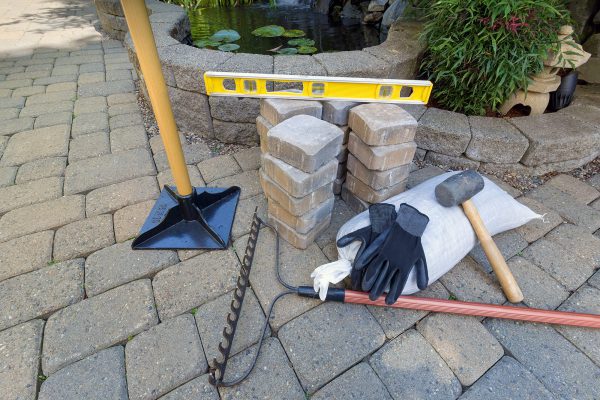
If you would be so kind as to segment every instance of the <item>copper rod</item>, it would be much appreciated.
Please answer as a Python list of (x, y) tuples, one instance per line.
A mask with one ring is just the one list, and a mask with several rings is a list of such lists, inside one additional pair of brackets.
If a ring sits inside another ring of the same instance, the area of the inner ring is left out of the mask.
[(384, 295), (374, 301), (370, 300), (367, 293), (349, 290), (345, 290), (344, 302), (351, 303), (407, 309), (440, 312), (463, 315), (488, 317), (534, 322), (593, 328), (600, 328), (600, 315), (540, 309), (534, 308), (467, 302), (462, 301), (408, 296), (400, 296), (394, 304), (386, 305)]

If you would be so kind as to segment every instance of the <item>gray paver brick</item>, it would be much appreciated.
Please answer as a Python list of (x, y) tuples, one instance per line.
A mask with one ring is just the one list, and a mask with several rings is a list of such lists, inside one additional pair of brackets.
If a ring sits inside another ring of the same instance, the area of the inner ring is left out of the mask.
[(600, 240), (583, 228), (569, 224), (562, 224), (550, 232), (545, 238), (556, 243), (567, 251), (577, 255), (593, 263), (596, 267), (600, 267)]
[(95, 132), (80, 136), (70, 141), (68, 160), (69, 164), (88, 158), (96, 157), (110, 153), (110, 144), (108, 132)]
[[(278, 332), (278, 336), (292, 363), (302, 385), (310, 392), (314, 392), (321, 386), (374, 351), (384, 343), (385, 335), (381, 328), (373, 317), (364, 306), (354, 305), (347, 305), (331, 302), (327, 302), (284, 325)], [(323, 330), (321, 325), (325, 322), (330, 326), (336, 328)]]
[(21, 97), (21, 96), (25, 97), (37, 94), (40, 94), (45, 93), (47, 87), (43, 86), (26, 86), (28, 87), (24, 87), (16, 89), (12, 92), (12, 96), (15, 97)]
[[(50, 71), (46, 70), (32, 70), (34, 71), (29, 71), (12, 73), (6, 76), (6, 80), (8, 81), (12, 80), (29, 79), (34, 79), (44, 77), (46, 77), (50, 75)], [(41, 64), (39, 65), (43, 65), (45, 64)]]
[[(84, 218), (85, 212), (85, 198), (82, 196), (68, 196), (25, 207), (10, 211), (0, 218), (0, 242), (37, 232), (59, 227), (78, 220)], [(54, 210), (50, 214), (48, 210)]]
[(18, 97), (12, 96), (14, 97), (3, 99), (0, 103), (0, 109), (11, 108), (22, 108), (26, 100), (22, 97)]
[(484, 327), (476, 318), (445, 314), (431, 314), (417, 325), (417, 329), (436, 350), (452, 370), (464, 386), (470, 386), (502, 357), (504, 352), (500, 344)]
[(60, 102), (65, 101), (74, 101), (76, 96), (74, 92), (70, 91), (61, 91), (57, 92), (52, 92), (44, 94), (39, 94), (28, 96), (26, 104), (27, 107), (39, 104)]
[[(254, 371), (245, 381), (235, 387), (227, 388), (219, 388), (219, 392), (223, 400), (250, 400), (260, 398), (299, 400), (307, 399), (293, 370), (279, 341), (274, 338), (267, 338), (264, 342)], [(228, 364), (228, 369), (225, 375), (225, 380), (231, 380), (240, 376), (247, 368), (254, 356), (256, 345), (231, 358)]]
[[(197, 167), (193, 165), (187, 165), (188, 175), (189, 175), (192, 186), (197, 187), (205, 187), (206, 185), (200, 174)], [(159, 188), (163, 189), (165, 185), (175, 186), (175, 182), (170, 169), (162, 171), (157, 175), (157, 179), (159, 184)]]
[(496, 319), (489, 319), (483, 323), (488, 329), (517, 360), (538, 378), (552, 393), (561, 398), (591, 399), (600, 397), (600, 387), (596, 384), (600, 378), (600, 368), (594, 364), (574, 346), (560, 335), (549, 325), (523, 323)]
[(0, 188), (12, 185), (15, 183), (15, 179), (17, 172), (17, 167), (0, 167)]
[[(557, 326), (556, 328), (559, 332), (597, 364), (600, 366), (600, 331), (596, 329), (592, 329), (564, 326)], [(600, 315), (600, 289), (587, 285), (583, 285), (568, 299), (559, 308), (559, 310)]]
[(240, 199), (245, 199), (256, 195), (262, 193), (262, 189), (259, 180), (258, 171), (254, 170), (243, 172), (240, 174), (230, 176), (218, 179), (210, 183), (210, 186), (218, 187), (239, 186), (241, 189)]
[[(112, 117), (117, 115), (133, 113), (137, 113), (140, 110), (137, 102), (133, 101), (134, 102), (114, 104), (109, 107), (109, 115)], [(117, 71), (120, 72), (124, 72), (129, 73), (129, 71)]]
[(20, 166), (15, 181), (18, 185), (29, 181), (36, 180), (52, 176), (62, 176), (66, 167), (67, 157), (50, 157), (29, 162)]
[(242, 171), (239, 165), (231, 155), (223, 155), (216, 157), (210, 158), (199, 163), (198, 168), (204, 180), (209, 183), (217, 179), (240, 173)]
[(124, 350), (122, 346), (116, 346), (101, 351), (71, 365), (51, 375), (42, 383), (38, 399), (43, 400), (59, 399), (64, 400), (77, 400), (81, 399), (94, 400), (112, 399), (117, 400), (127, 400), (127, 387)]
[(270, 124), (276, 125), (294, 116), (301, 115), (313, 116), (314, 117), (320, 119), (322, 115), (322, 105), (318, 102), (314, 101), (279, 99), (262, 99), (260, 105), (260, 114), (269, 121)]
[(12, 136), (4, 153), (0, 161), (0, 165), (5, 166), (10, 166), (24, 164), (31, 161), (43, 158), (61, 156), (66, 156), (68, 152), (68, 144), (70, 127), (67, 125), (60, 125), (56, 126), (48, 127), (18, 133)]
[(128, 206), (117, 211), (114, 215), (114, 231), (116, 242), (122, 242), (137, 236), (143, 224), (149, 215), (155, 203), (154, 199), (144, 202)]
[(95, 62), (93, 63), (89, 63), (81, 64), (79, 67), (79, 72), (81, 73), (94, 72), (104, 71), (105, 69), (104, 63), (99, 63)]
[(219, 400), (218, 390), (208, 382), (208, 374), (202, 376), (198, 377), (161, 397), (160, 400)]
[(0, 109), (0, 121), (8, 120), (17, 118), (18, 117), (20, 113), (20, 109), (18, 108), (7, 108), (5, 109)]
[(156, 171), (149, 152), (147, 149), (134, 149), (114, 154), (105, 155), (96, 158), (79, 161), (67, 166), (65, 173), (65, 183), (64, 190), (66, 194), (70, 194), (84, 192), (101, 187), (148, 175), (154, 175)]
[(527, 193), (526, 196), (534, 199), (548, 207), (558, 212), (565, 219), (572, 223), (583, 227), (592, 232), (600, 228), (600, 212), (578, 201), (570, 195), (550, 185), (545, 184)]
[(3, 311), (0, 317), (0, 330), (2, 330), (37, 317), (44, 317), (57, 310), (82, 300), (84, 296), (83, 285), (84, 273), (83, 260), (79, 259), (49, 266), (35, 271), (6, 280), (0, 283), (0, 307)]
[(322, 104), (323, 107), (322, 112), (322, 119), (326, 121), (337, 125), (342, 126), (348, 125), (348, 119), (350, 110), (354, 107), (360, 104), (360, 103), (341, 101), (323, 101)]
[(88, 217), (104, 213), (112, 212), (127, 206), (148, 200), (156, 199), (160, 193), (157, 185), (156, 178), (152, 176), (147, 176), (103, 187), (89, 192), (86, 197), (86, 214)]
[(243, 171), (254, 170), (259, 169), (260, 165), (260, 157), (261, 153), (260, 151), (260, 147), (253, 147), (251, 148), (242, 150), (233, 154), (234, 158), (241, 167)]
[(267, 200), (265, 196), (261, 194), (246, 199), (240, 200), (237, 207), (231, 234), (234, 240), (244, 235), (249, 233), (255, 209), (257, 209), (257, 215), (265, 221), (267, 217)]
[(268, 218), (267, 222), (276, 229), (282, 239), (299, 249), (307, 249), (323, 231), (328, 227), (331, 218), (330, 214), (316, 224), (311, 230), (306, 233), (300, 233), (292, 226), (288, 225), (284, 222), (276, 217), (272, 213), (268, 213)]
[(358, 364), (323, 387), (310, 398), (313, 400), (335, 400), (350, 399), (354, 400), (369, 399), (393, 400), (384, 385), (369, 365), (363, 362)]
[(317, 238), (316, 242), (318, 246), (322, 248), (329, 243), (335, 242), (336, 237), (337, 233), (341, 227), (345, 223), (356, 214), (342, 201), (336, 199), (333, 210), (332, 215), (331, 222), (328, 228)]
[(148, 147), (148, 141), (145, 129), (142, 125), (135, 126), (113, 129), (110, 133), (110, 142), (111, 152), (116, 153), (116, 152), (128, 150), (136, 148), (143, 148)]
[(547, 239), (543, 238), (534, 243), (523, 251), (523, 257), (547, 272), (563, 285), (569, 290), (575, 290), (589, 278), (595, 272), (596, 263), (592, 260), (586, 259)]
[[(230, 311), (230, 305), (233, 298), (233, 292), (229, 292), (213, 300), (198, 307), (195, 317), (197, 326), (205, 353), (208, 360), (212, 361), (214, 357), (220, 357), (218, 346), (223, 337), (222, 334), (222, 329), (225, 325), (226, 316)], [(235, 335), (230, 355), (232, 356), (258, 342), (261, 334), (265, 318), (259, 303), (251, 289), (248, 289), (245, 295), (241, 316), (238, 322), (236, 335)]]
[(148, 400), (155, 399), (205, 372), (207, 368), (207, 363), (203, 353), (202, 346), (192, 315), (184, 313), (184, 315), (165, 321), (138, 335), (128, 342), (125, 349), (129, 398), (133, 400)]
[(18, 89), (16, 88), (31, 86), (33, 81), (31, 80), (33, 79), (18, 79), (20, 80), (16, 80), (4, 81), (0, 82), (0, 89)]
[(60, 197), (62, 194), (63, 179), (58, 177), (51, 177), (16, 185), (0, 188), (0, 213), (4, 213), (13, 209), (22, 207), (54, 199)]
[[(184, 262), (167, 268), (156, 274), (153, 280), (154, 293), (159, 314), (162, 320), (181, 314), (193, 308), (201, 305), (234, 288), (239, 270), (238, 260), (231, 250), (223, 250), (204, 253)], [(211, 266), (218, 266), (218, 268), (211, 268)]]
[(417, 127), (417, 121), (407, 112), (398, 106), (390, 104), (363, 104), (352, 109), (349, 116), (348, 125), (359, 138), (368, 145), (375, 146), (393, 145), (412, 141), (414, 139)]
[(36, 129), (56, 125), (72, 125), (72, 116), (73, 114), (69, 111), (61, 112), (46, 114), (39, 116), (35, 119), (35, 123), (34, 128)]
[(89, 73), (81, 73), (78, 78), (78, 84), (85, 84), (94, 83), (105, 82), (105, 73), (103, 72), (91, 72)]
[[(388, 307), (368, 306), (369, 310), (383, 329), (388, 339), (393, 339), (408, 329), (428, 314), (429, 312)], [(425, 290), (415, 293), (414, 296), (447, 299), (450, 295), (440, 282), (435, 282), (428, 286)]]
[(273, 218), (283, 223), (294, 230), (297, 233), (303, 235), (309, 235), (325, 220), (329, 221), (330, 219), (334, 204), (334, 198), (331, 197), (301, 216), (294, 216), (273, 200), (268, 200), (268, 212), (269, 218)]
[(107, 68), (106, 75), (106, 81), (127, 80), (128, 80), (132, 79), (132, 74), (129, 69), (131, 68), (119, 69)]
[(73, 95), (73, 99), (75, 99), (75, 95), (77, 87), (77, 84), (74, 82), (56, 82), (58, 83), (53, 83), (47, 86), (46, 91), (46, 93), (60, 92), (67, 91), (72, 93)]
[(394, 399), (410, 398), (437, 399), (456, 399), (460, 394), (462, 390), (460, 383), (441, 358), (423, 337), (416, 331), (411, 329), (385, 345), (376, 353), (372, 356), (369, 363), (383, 382)]
[(428, 109), (419, 121), (415, 140), (420, 148), (454, 156), (462, 154), (466, 149), (471, 139), (471, 134), (468, 119), (465, 115), (432, 107)]
[(78, 98), (75, 103), (74, 110), (74, 114), (77, 116), (82, 114), (91, 113), (105, 113), (107, 110), (107, 101), (106, 97), (101, 96)]
[(492, 276), (487, 274), (480, 265), (478, 265), (471, 257), (465, 257), (451, 270), (440, 278), (440, 280), (446, 288), (460, 300), (500, 304), (504, 303), (506, 300), (502, 291), (499, 285)]
[(540, 400), (553, 400), (555, 398), (534, 375), (513, 358), (505, 356), (459, 398), (462, 400), (477, 400), (481, 399), (492, 400), (503, 400), (511, 398), (517, 399)]
[(552, 186), (570, 195), (581, 203), (588, 204), (600, 196), (600, 192), (593, 187), (572, 176), (564, 174), (560, 174), (549, 180), (547, 184)]
[(370, 170), (355, 157), (351, 154), (348, 155), (347, 169), (353, 176), (375, 190), (381, 190), (388, 187), (393, 186), (407, 179), (412, 168), (412, 164), (407, 164), (403, 165), (383, 171)]
[(378, 190), (374, 189), (357, 178), (348, 171), (344, 185), (345, 187), (358, 198), (366, 202), (373, 203), (377, 203), (382, 202), (404, 191), (406, 185), (406, 181), (395, 182), (394, 185)]
[(562, 223), (563, 221), (559, 214), (543, 205), (536, 200), (525, 197), (519, 197), (518, 201), (528, 207), (533, 211), (543, 216), (543, 220), (535, 219), (522, 226), (517, 228), (516, 231), (518, 232), (530, 243), (534, 242)]
[(268, 132), (268, 148), (271, 155), (307, 173), (312, 173), (326, 163), (335, 158), (339, 152), (343, 138), (343, 132), (336, 126), (311, 116), (303, 115), (297, 115), (277, 125)]
[(541, 269), (524, 258), (519, 256), (516, 256), (508, 260), (507, 264), (515, 277), (524, 295), (524, 303), (531, 307), (549, 309), (553, 309), (557, 307), (569, 296), (569, 292), (557, 281), (552, 276)]
[[(510, 230), (494, 236), (493, 239), (505, 259), (508, 259), (518, 254), (528, 246), (528, 242), (524, 239), (520, 233), (514, 230)], [(469, 254), (473, 259), (489, 273), (492, 273), (492, 268), (480, 244), (477, 244)]]
[(99, 62), (103, 61), (102, 56), (100, 55), (81, 55), (77, 56), (61, 57), (56, 59), (55, 66), (64, 65), (81, 64), (95, 62)]
[(108, 114), (101, 112), (97, 112), (93, 113), (88, 113), (79, 115), (74, 118), (71, 133), (73, 138), (83, 135), (89, 134), (95, 132), (108, 132), (109, 127), (108, 118)]
[(79, 71), (79, 66), (77, 65), (61, 65), (59, 66), (55, 66), (52, 71), (52, 76), (56, 76), (67, 75), (77, 74)]
[(49, 318), (45, 329), (44, 348), (42, 360), (42, 368), (46, 375), (53, 373), (64, 366), (84, 358), (100, 350), (123, 342), (130, 336), (141, 332), (158, 323), (158, 319), (153, 299), (151, 285), (149, 280), (140, 280), (119, 287), (75, 304), (57, 312)]
[(139, 125), (143, 124), (143, 120), (139, 111), (125, 114), (115, 115), (110, 117), (110, 129), (113, 130), (113, 129), (126, 127)]
[(0, 135), (11, 135), (16, 133), (33, 129), (34, 119), (30, 117), (26, 117), (22, 118), (14, 119), (3, 121), (0, 125)]
[(39, 367), (39, 361), (42, 344), (42, 333), (44, 325), (44, 320), (34, 320), (0, 332), (0, 342), (2, 345), (2, 350), (0, 353), (0, 369), (2, 371), (2, 379), (0, 379), (0, 393), (7, 399), (13, 399), (34, 400), (36, 396)]
[(114, 236), (112, 219), (112, 215), (100, 215), (74, 222), (58, 229), (55, 234), (54, 245), (53, 258), (60, 261), (88, 255), (95, 251), (113, 244), (115, 240)]
[(19, 115), (21, 117), (37, 117), (44, 114), (53, 113), (61, 111), (73, 111), (73, 101), (52, 101), (54, 102), (36, 104), (29, 106), (24, 107), (21, 111)]
[(151, 250), (140, 252), (131, 249), (131, 240), (123, 243), (119, 243), (100, 250), (92, 254), (86, 259), (85, 268), (85, 284), (86, 294), (91, 297), (99, 294), (105, 291), (137, 279), (151, 277), (160, 271), (167, 267), (175, 264), (179, 261), (175, 252), (171, 251), (161, 251)]
[[(181, 146), (183, 147), (184, 158), (187, 164), (195, 164), (207, 159), (211, 157), (212, 153), (206, 144), (201, 142)], [(170, 168), (167, 159), (165, 151), (161, 151), (154, 154), (154, 160), (158, 171), (163, 171)]]
[(365, 143), (351, 131), (348, 144), (348, 148), (351, 154), (355, 156), (366, 168), (374, 170), (382, 171), (401, 166), (401, 165), (410, 164), (413, 159), (417, 147), (415, 142), (409, 142), (392, 145), (382, 146), (369, 146)]
[(109, 106), (113, 106), (118, 104), (136, 102), (137, 100), (137, 96), (133, 93), (120, 93), (116, 94), (108, 95), (107, 99), (108, 103)]
[(79, 74), (65, 74), (63, 75), (38, 78), (33, 81), (33, 85), (50, 85), (58, 83), (72, 82), (76, 82)]
[[(264, 310), (268, 307), (274, 296), (286, 289), (278, 283), (274, 268), (275, 257), (274, 248), (275, 238), (273, 233), (268, 229), (263, 229), (260, 234), (260, 238), (256, 247), (254, 260), (250, 276), (250, 281), (253, 289)], [(281, 276), (285, 281), (296, 285), (305, 283), (307, 278), (315, 267), (329, 262), (315, 243), (306, 250), (299, 250), (280, 240), (280, 258)], [(274, 318), (269, 322), (273, 328), (277, 328), (293, 318), (318, 305), (321, 301), (305, 298), (290, 298), (289, 296), (278, 301), (274, 308)], [(248, 237), (247, 235), (236, 240), (233, 246), (240, 251), (245, 251)]]
[(95, 83), (83, 84), (79, 85), (78, 92), (79, 97), (106, 96), (123, 93), (132, 93), (134, 90), (134, 86), (132, 80), (118, 80), (116, 81), (103, 82)]

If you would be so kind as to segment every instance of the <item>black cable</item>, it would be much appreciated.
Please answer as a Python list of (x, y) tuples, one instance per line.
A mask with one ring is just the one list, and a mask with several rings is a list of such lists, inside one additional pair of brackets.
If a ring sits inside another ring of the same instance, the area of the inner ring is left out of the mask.
[(280, 269), (279, 257), (280, 241), (279, 235), (276, 229), (271, 225), (259, 218), (260, 223), (265, 226), (269, 228), (274, 232), (275, 236), (275, 268), (276, 276), (280, 284), (289, 290), (298, 292), (298, 287), (292, 285), (287, 283), (281, 278)]

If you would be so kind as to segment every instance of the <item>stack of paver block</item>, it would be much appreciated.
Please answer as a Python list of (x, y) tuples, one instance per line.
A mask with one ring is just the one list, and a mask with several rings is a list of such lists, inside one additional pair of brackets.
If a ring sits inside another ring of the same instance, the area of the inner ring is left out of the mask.
[(260, 177), (262, 187), (268, 200), (268, 220), (284, 239), (296, 247), (304, 249), (329, 225), (334, 204), (333, 185), (338, 168), (338, 157), (343, 139), (343, 132), (336, 126), (319, 119), (321, 112), (321, 103), (311, 101), (277, 100), (270, 99), (262, 101), (261, 114), (256, 120), (261, 136), (261, 147), (262, 151)]
[(342, 192), (342, 197), (355, 211), (363, 211), (369, 204), (381, 202), (404, 191), (406, 182), (417, 146), (414, 140), (417, 126), (417, 122), (409, 113), (397, 106), (389, 104), (364, 104), (351, 109), (348, 123), (351, 130), (349, 134), (348, 145), (349, 153), (347, 163), (348, 170)]

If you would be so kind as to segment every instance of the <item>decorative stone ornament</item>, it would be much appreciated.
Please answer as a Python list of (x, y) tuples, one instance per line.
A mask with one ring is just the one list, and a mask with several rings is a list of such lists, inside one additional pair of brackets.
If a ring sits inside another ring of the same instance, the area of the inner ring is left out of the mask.
[(548, 58), (544, 61), (544, 67), (541, 72), (531, 77), (531, 82), (526, 91), (520, 89), (507, 99), (504, 104), (500, 107), (499, 112), (504, 115), (508, 113), (515, 105), (520, 104), (531, 107), (530, 115), (536, 115), (543, 114), (548, 105), (549, 99), (549, 93), (555, 91), (559, 86), (562, 80), (556, 73), (562, 68), (576, 68), (587, 62), (591, 55), (583, 50), (582, 46), (574, 42), (572, 37), (573, 29), (570, 25), (561, 26), (558, 37), (560, 44), (560, 48), (557, 53), (550, 54)]

